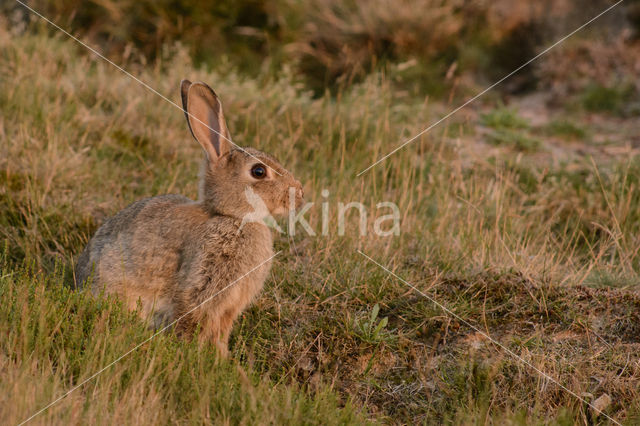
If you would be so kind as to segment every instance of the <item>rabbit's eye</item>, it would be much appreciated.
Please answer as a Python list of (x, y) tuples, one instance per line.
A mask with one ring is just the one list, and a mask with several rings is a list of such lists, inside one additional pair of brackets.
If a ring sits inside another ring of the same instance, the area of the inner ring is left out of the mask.
[(263, 164), (255, 164), (251, 169), (251, 174), (254, 178), (258, 179), (262, 179), (266, 177), (267, 173), (266, 168)]

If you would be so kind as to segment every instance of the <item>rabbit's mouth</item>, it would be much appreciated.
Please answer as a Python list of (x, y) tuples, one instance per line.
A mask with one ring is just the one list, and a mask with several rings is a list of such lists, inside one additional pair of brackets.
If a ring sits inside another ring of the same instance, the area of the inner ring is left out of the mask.
[(298, 210), (299, 209), (303, 206), (304, 200), (304, 192), (301, 185), (296, 189), (295, 200), (295, 205), (293, 206), (294, 210)]
[(289, 187), (288, 190), (277, 205), (271, 212), (272, 215), (278, 215), (285, 216), (289, 214), (290, 212), (299, 210), (303, 205), (304, 203), (302, 186), (297, 182), (297, 185)]
[(299, 209), (303, 206), (304, 202), (304, 192), (301, 184), (296, 180), (296, 185), (289, 188), (288, 201), (287, 206), (288, 204), (288, 210), (294, 210), (294, 211)]

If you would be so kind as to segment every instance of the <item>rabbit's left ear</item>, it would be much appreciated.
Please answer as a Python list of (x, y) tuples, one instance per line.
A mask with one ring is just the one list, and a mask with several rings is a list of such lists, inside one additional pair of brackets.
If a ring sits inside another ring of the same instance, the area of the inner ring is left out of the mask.
[[(184, 113), (186, 118), (189, 129), (193, 136), (193, 131), (189, 123), (189, 115), (187, 111), (187, 107), (188, 93), (189, 87), (193, 84), (188, 80), (183, 78), (180, 85), (181, 99)], [(194, 137), (195, 139), (195, 134)]]
[(215, 92), (207, 85), (201, 82), (192, 83), (186, 79), (181, 82), (181, 95), (183, 106), (189, 127), (193, 136), (201, 145), (207, 154), (209, 161), (214, 162), (230, 151), (230, 136), (223, 113), (221, 104)]

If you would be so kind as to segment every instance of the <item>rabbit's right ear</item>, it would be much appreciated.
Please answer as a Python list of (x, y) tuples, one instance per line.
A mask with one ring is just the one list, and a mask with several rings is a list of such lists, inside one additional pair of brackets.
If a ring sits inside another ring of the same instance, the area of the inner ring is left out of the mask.
[(230, 137), (224, 117), (221, 104), (216, 94), (209, 86), (200, 82), (192, 83), (186, 79), (181, 82), (181, 95), (183, 107), (189, 128), (195, 139), (201, 144), (207, 155), (209, 161), (214, 162), (222, 156), (229, 152), (230, 148)]

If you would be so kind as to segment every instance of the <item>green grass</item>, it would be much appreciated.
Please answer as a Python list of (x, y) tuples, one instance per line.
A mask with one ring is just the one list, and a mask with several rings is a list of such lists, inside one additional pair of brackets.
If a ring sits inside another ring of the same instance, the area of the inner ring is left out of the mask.
[(537, 139), (525, 133), (519, 131), (503, 130), (501, 129), (489, 134), (488, 139), (489, 143), (496, 145), (509, 146), (514, 148), (519, 151), (524, 151), (533, 152), (539, 150), (541, 146), (541, 142)]
[(500, 146), (510, 147), (518, 151), (534, 152), (540, 150), (542, 143), (537, 139), (528, 133), (529, 123), (523, 118), (513, 109), (501, 106), (481, 115), (480, 120), (481, 124), (488, 127), (493, 130), (487, 136), (487, 140), (490, 144)]
[(575, 123), (569, 120), (563, 119), (558, 119), (551, 122), (546, 126), (546, 130), (548, 134), (552, 135), (566, 138), (570, 140), (575, 140), (580, 141), (585, 139), (590, 136), (589, 129), (581, 126), (576, 125)]
[(604, 112), (612, 114), (621, 115), (625, 113), (625, 106), (634, 96), (634, 89), (630, 86), (618, 86), (610, 87), (599, 85), (589, 85), (584, 91), (580, 100), (582, 105), (587, 111), (594, 112)]
[[(209, 82), (221, 96), (234, 141), (273, 153), (304, 183), (305, 195), (317, 205), (306, 217), (320, 231), (322, 189), (329, 189), (330, 235), (275, 236), (279, 255), (262, 294), (235, 324), (230, 344), (230, 360), (220, 361), (212, 349), (182, 340), (170, 333), (160, 335), (37, 417), (37, 423), (292, 423), (409, 423), (608, 424), (585, 404), (481, 336), (481, 330), (578, 395), (612, 396), (606, 414), (632, 425), (640, 412), (640, 300), (638, 296), (640, 263), (640, 160), (635, 153), (589, 158), (556, 141), (551, 151), (544, 134), (529, 142), (529, 124), (513, 110), (500, 106), (482, 111), (479, 125), (464, 121), (469, 128), (427, 134), (359, 178), (356, 174), (449, 109), (397, 91), (384, 73), (373, 73), (336, 94), (315, 98), (290, 71), (247, 78), (226, 65), (209, 70), (194, 67), (186, 51), (178, 46), (164, 59), (144, 67), (124, 63), (144, 81), (178, 103), (178, 85), (182, 77)], [(36, 33), (12, 34), (0, 25), (0, 235), (5, 245), (0, 276), (0, 381), (4, 390), (0, 421), (7, 425), (21, 421), (153, 334), (118, 302), (67, 289), (75, 259), (98, 226), (108, 217), (140, 197), (177, 192), (195, 199), (201, 150), (187, 132), (183, 113), (67, 40)], [(358, 236), (357, 215), (349, 215), (346, 236), (337, 235), (337, 202), (362, 201), (372, 213), (379, 201), (395, 201), (402, 212), (400, 237)], [(362, 250), (471, 324), (457, 320), (357, 253)], [(509, 136), (489, 148), (477, 135), (487, 130)]]
[(29, 388), (38, 383), (28, 395), (4, 395), (3, 406), (12, 410), (3, 410), (3, 423), (15, 425), (51, 402), (53, 398), (83, 381), (142, 342), (149, 341), (110, 367), (95, 380), (90, 380), (61, 403), (50, 408), (34, 421), (41, 423), (67, 423), (71, 422), (112, 423), (117, 420), (147, 423), (276, 423), (311, 423), (330, 424), (361, 423), (363, 419), (348, 401), (341, 401), (328, 387), (318, 386), (311, 395), (302, 391), (301, 386), (270, 383), (237, 362), (221, 361), (212, 347), (177, 339), (170, 334), (162, 334), (150, 340), (153, 333), (132, 313), (127, 313), (116, 300), (92, 298), (90, 294), (69, 289), (65, 284), (64, 271), (58, 270), (49, 274), (38, 273), (32, 266), (13, 267), (9, 270), (3, 257), (3, 274), (0, 278), (0, 291), (3, 301), (0, 311), (0, 331), (3, 336), (2, 348), (4, 373), (0, 380), (5, 388)]
[(518, 115), (517, 111), (501, 105), (500, 107), (490, 111), (481, 115), (481, 123), (488, 127), (499, 130), (510, 129), (525, 129), (529, 127), (528, 121)]

